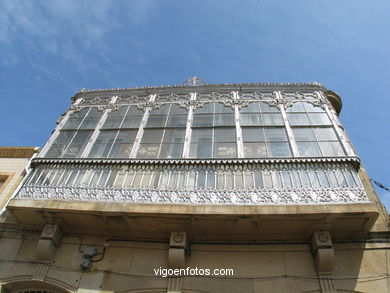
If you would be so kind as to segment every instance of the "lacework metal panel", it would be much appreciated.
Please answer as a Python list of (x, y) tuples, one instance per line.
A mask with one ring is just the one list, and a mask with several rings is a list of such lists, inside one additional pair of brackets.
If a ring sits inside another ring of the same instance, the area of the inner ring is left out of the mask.
[(45, 187), (23, 187), (20, 191), (17, 197), (21, 198), (47, 200), (73, 200), (88, 201), (111, 202), (124, 202), (148, 204), (178, 204), (201, 205), (211, 204), (214, 205), (281, 205), (332, 204), (369, 203), (363, 188), (318, 188), (286, 189), (251, 189), (239, 191), (227, 190), (202, 190), (198, 189), (192, 190), (181, 189), (173, 190), (133, 189), (93, 188), (84, 188), (62, 187), (47, 186)]
[(112, 164), (104, 165), (94, 164), (39, 164), (29, 176), (17, 196), (21, 198), (105, 201), (119, 201), (141, 203), (214, 204), (307, 204), (368, 202), (368, 201), (354, 165), (349, 163), (313, 163), (265, 164), (239, 164), (231, 165), (217, 164), (213, 165), (205, 164), (194, 165), (174, 164), (170, 165), (138, 164)]

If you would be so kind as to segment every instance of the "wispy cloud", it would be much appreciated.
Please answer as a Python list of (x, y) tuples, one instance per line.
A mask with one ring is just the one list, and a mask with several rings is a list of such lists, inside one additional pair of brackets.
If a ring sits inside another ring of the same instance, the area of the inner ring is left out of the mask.
[(6, 0), (0, 2), (0, 43), (2, 47), (0, 54), (0, 63), (5, 66), (13, 66), (18, 62), (17, 55), (14, 53), (21, 45), (35, 51), (37, 50), (57, 55), (69, 61), (73, 61), (83, 67), (83, 59), (91, 47), (97, 52), (104, 55), (109, 48), (102, 40), (113, 31), (121, 27), (123, 17), (135, 26), (147, 24), (150, 12), (156, 7), (155, 0), (141, 0), (125, 1), (101, 0), (94, 1), (82, 0), (72, 0), (64, 1), (60, 0), (40, 1)]

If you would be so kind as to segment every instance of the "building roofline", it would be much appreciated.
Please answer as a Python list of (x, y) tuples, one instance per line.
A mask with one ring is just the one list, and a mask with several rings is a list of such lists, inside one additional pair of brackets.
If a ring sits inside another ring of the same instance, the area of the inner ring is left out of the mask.
[(0, 147), (0, 158), (31, 158), (34, 154), (39, 152), (41, 150), (37, 147)]
[(257, 83), (236, 83), (214, 84), (208, 84), (196, 86), (183, 85), (170, 85), (150, 86), (123, 88), (99, 89), (90, 90), (85, 88), (78, 91), (72, 98), (73, 101), (81, 95), (85, 95), (85, 94), (94, 96), (94, 95), (102, 93), (115, 92), (138, 91), (150, 91), (166, 89), (202, 89), (216, 87), (249, 87), (247, 88), (256, 87), (260, 87), (265, 89), (282, 88), (294, 90), (298, 90), (299, 88), (304, 87), (312, 88), (326, 91), (326, 88), (321, 84), (317, 82), (308, 83), (282, 82), (261, 82)]

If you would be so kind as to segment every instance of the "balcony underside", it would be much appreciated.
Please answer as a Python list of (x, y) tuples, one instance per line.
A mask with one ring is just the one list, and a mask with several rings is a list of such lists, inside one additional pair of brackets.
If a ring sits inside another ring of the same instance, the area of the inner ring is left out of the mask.
[(364, 237), (370, 230), (378, 216), (377, 207), (371, 203), (339, 204), (295, 205), (206, 205), (142, 204), (119, 202), (101, 202), (27, 199), (17, 198), (11, 201), (9, 208), (19, 223), (26, 229), (41, 229), (45, 223), (59, 223), (66, 233), (77, 234), (102, 235), (109, 237), (118, 237), (122, 239), (145, 240), (168, 241), (170, 232), (178, 230), (187, 231), (191, 242), (257, 242), (274, 240), (283, 241), (307, 241), (314, 230), (324, 229), (330, 231), (334, 240), (339, 240)]

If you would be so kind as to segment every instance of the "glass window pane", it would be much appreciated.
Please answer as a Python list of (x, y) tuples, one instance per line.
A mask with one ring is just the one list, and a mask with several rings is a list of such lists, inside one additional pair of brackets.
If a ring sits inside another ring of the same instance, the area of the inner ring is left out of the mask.
[(320, 186), (323, 187), (328, 187), (330, 186), (329, 181), (326, 175), (325, 171), (321, 170), (318, 170), (317, 172), (320, 183)]
[(195, 127), (212, 127), (213, 125), (213, 115), (211, 114), (206, 114), (204, 115), (194, 115), (193, 120), (192, 126)]
[(311, 187), (310, 180), (309, 181), (308, 171), (304, 171), (300, 170), (299, 173), (302, 185), (302, 187)]
[(273, 187), (276, 188), (281, 188), (283, 187), (280, 175), (281, 174), (277, 171), (271, 171), (271, 175), (273, 183)]
[(187, 182), (187, 186), (185, 187), (190, 188), (194, 188), (195, 186), (195, 174), (194, 172), (190, 172), (188, 173)]
[(166, 126), (169, 127), (186, 127), (187, 119), (187, 115), (170, 115), (168, 118), (168, 120)]
[(229, 172), (225, 172), (225, 188), (228, 189), (233, 189), (233, 173)]
[(352, 177), (351, 171), (347, 170), (345, 170), (344, 173), (346, 179), (349, 186), (352, 187), (357, 187), (357, 185), (355, 181), (353, 175)]
[(338, 140), (335, 132), (332, 127), (329, 127), (325, 128), (313, 128), (315, 134), (317, 138), (317, 140), (322, 141), (336, 141)]
[(286, 132), (284, 128), (265, 128), (264, 130), (266, 141), (287, 141), (287, 137)]
[(207, 174), (207, 187), (210, 188), (215, 188), (215, 172), (213, 171), (208, 171)]
[[(76, 177), (77, 173), (78, 173), (77, 170), (72, 170), (70, 174), (71, 175), (67, 177), (65, 184), (65, 186), (71, 186), (73, 182)], [(44, 175), (42, 175), (40, 179), (41, 182), (39, 183), (41, 184), (43, 183)]]
[(63, 153), (70, 141), (73, 137), (75, 135), (76, 131), (60, 131), (59, 135), (57, 137), (53, 143), (45, 156), (46, 157), (52, 157), (50, 158), (60, 157)]
[(277, 107), (271, 106), (267, 103), (263, 102), (260, 102), (261, 113), (262, 112), (278, 112), (281, 110)]
[(299, 174), (296, 170), (292, 170), (290, 174), (291, 176), (293, 187), (298, 188), (302, 187), (301, 185), (300, 176), (299, 178)]
[(165, 127), (165, 123), (166, 123), (167, 116), (149, 116), (147, 122), (145, 126), (145, 128), (161, 127)]
[[(254, 183), (256, 188), (263, 188), (264, 186), (263, 177), (261, 172), (257, 171), (256, 171), (254, 172), (253, 173), (254, 179), (255, 179)], [(272, 187), (272, 182), (270, 183), (271, 187)]]
[(109, 171), (102, 171), (98, 180), (97, 185), (98, 186), (105, 186), (105, 184), (109, 175)]
[(297, 142), (296, 144), (298, 149), (299, 155), (305, 157), (316, 157), (321, 156), (321, 153), (317, 143), (315, 142)]
[(93, 187), (97, 186), (98, 184), (99, 179), (102, 173), (102, 171), (98, 171), (94, 172), (93, 176), (88, 186)]
[(287, 117), (290, 125), (292, 126), (301, 125), (310, 125), (310, 123), (306, 113), (301, 113), (297, 114), (293, 113), (287, 113)]
[(259, 102), (253, 102), (247, 105), (247, 106), (242, 108), (241, 110), (240, 108), (240, 113), (260, 113), (260, 111)]
[(283, 187), (292, 187), (292, 184), (290, 176), (288, 171), (281, 171), (281, 175), (283, 183)]
[(192, 129), (192, 135), (191, 142), (211, 142), (212, 140), (212, 130), (211, 128), (208, 128), (204, 129)]
[(204, 188), (206, 184), (206, 176), (205, 172), (198, 172), (197, 177), (197, 182), (196, 187), (200, 188)]
[(230, 107), (226, 106), (221, 103), (215, 103), (215, 113), (229, 113), (233, 114), (234, 112), (234, 110)]
[(157, 188), (158, 186), (160, 176), (160, 172), (156, 171), (154, 171), (153, 174), (150, 184), (150, 188)]
[(244, 127), (242, 130), (243, 141), (246, 142), (261, 142), (265, 141), (264, 132), (262, 128), (249, 128)]
[(252, 172), (245, 171), (247, 172), (244, 173), (245, 187), (248, 188), (254, 188), (254, 185), (253, 176)]
[(119, 157), (128, 158), (130, 154), (133, 145), (137, 132), (137, 130), (120, 130), (111, 150), (109, 157)]
[(266, 126), (283, 125), (284, 125), (284, 122), (282, 118), (281, 114), (262, 114), (262, 116), (263, 124)]
[(117, 110), (113, 110), (109, 113), (107, 118), (103, 126), (102, 125), (102, 129), (119, 128), (126, 113), (128, 109), (128, 106), (124, 106), (122, 107), (121, 107)]
[(121, 126), (121, 128), (139, 128), (141, 121), (143, 117), (144, 116), (129, 116), (129, 112), (128, 115), (125, 117)]
[(167, 116), (168, 112), (169, 112), (170, 106), (172, 104), (164, 104), (160, 106), (160, 108), (152, 110), (150, 113), (150, 116), (158, 115)]
[(159, 151), (160, 147), (160, 144), (141, 144), (138, 151), (137, 158), (157, 158), (158, 156)]
[(270, 155), (270, 156), (275, 157), (286, 157), (291, 156), (291, 154), (290, 149), (288, 143), (268, 143), (267, 145), (269, 149)]
[(141, 184), (140, 185), (141, 188), (145, 188), (149, 187), (150, 181), (151, 181), (152, 173), (150, 172), (144, 172), (144, 173)]
[(97, 158), (98, 157), (103, 158), (107, 157), (111, 148), (115, 138), (118, 132), (117, 130), (101, 130), (89, 154), (88, 153), (88, 157), (93, 157)]
[(201, 107), (196, 109), (194, 113), (196, 114), (203, 113), (213, 113), (214, 111), (214, 103), (208, 103), (206, 104)]
[(178, 188), (185, 188), (186, 186), (186, 173), (184, 172), (179, 172), (178, 183)]
[(345, 155), (343, 150), (339, 142), (318, 142), (319, 145), (323, 156), (343, 156)]
[(214, 126), (233, 126), (235, 125), (234, 114), (215, 114), (214, 121)]
[(255, 114), (251, 113), (242, 113), (244, 114), (240, 114), (240, 122), (241, 126), (259, 126), (263, 125), (262, 121), (261, 116), (259, 113)]
[(145, 129), (143, 135), (141, 144), (142, 143), (161, 143), (164, 130), (165, 129)]
[(266, 144), (264, 143), (259, 143), (255, 142), (257, 143), (244, 143), (244, 154), (245, 158), (263, 158), (268, 157), (267, 152)]
[(217, 142), (235, 142), (236, 140), (236, 129), (234, 128), (215, 128), (214, 131), (214, 141)]
[(136, 173), (134, 178), (133, 181), (132, 188), (139, 188), (142, 180), (143, 174), (141, 172), (137, 172), (139, 173)]
[(332, 170), (328, 170), (327, 172), (328, 176), (331, 186), (336, 187), (338, 187), (339, 186), (338, 181), (336, 177), (334, 172)]
[(68, 119), (62, 129), (77, 129), (87, 113), (88, 113), (89, 109), (90, 108), (85, 108), (81, 110), (71, 113)]
[(187, 115), (187, 109), (185, 108), (180, 107), (178, 104), (172, 104), (170, 110), (169, 115)]
[(190, 147), (190, 151), (189, 156), (192, 158), (210, 158), (212, 154), (212, 147), (211, 143), (191, 143)]
[(306, 112), (325, 112), (322, 108), (318, 106), (314, 106), (313, 104), (307, 102), (303, 102)]
[(168, 187), (172, 188), (176, 188), (178, 181), (178, 177), (179, 175), (177, 171), (172, 171), (170, 175)]
[(80, 157), (85, 147), (89, 141), (90, 137), (91, 136), (93, 131), (78, 131), (70, 144), (63, 155), (63, 157)]
[(320, 187), (320, 183), (316, 173), (314, 170), (309, 170), (307, 171), (309, 176), (312, 187)]
[(240, 189), (244, 187), (243, 177), (243, 173), (241, 172), (237, 172), (234, 174), (235, 182), (235, 187), (236, 189)]
[(163, 143), (184, 143), (185, 133), (185, 129), (166, 129), (164, 134)]
[(287, 108), (286, 107), (286, 112), (305, 112), (305, 110), (303, 106), (303, 103), (301, 102), (296, 102), (294, 103), (293, 104), (293, 105)]
[[(52, 186), (58, 186), (59, 183), (62, 176), (63, 176), (64, 170), (60, 170), (58, 171), (57, 171), (51, 183)], [(34, 182), (30, 182), (30, 185), (34, 185)], [(37, 176), (35, 176), (35, 179), (37, 179)]]
[[(273, 188), (272, 179), (272, 177), (270, 171), (264, 170), (262, 173), (264, 187), (267, 188)], [(257, 184), (256, 185), (257, 187)]]
[(316, 141), (316, 137), (315, 137), (312, 129), (310, 128), (292, 128), (293, 134), (296, 141)]
[(96, 108), (91, 108), (91, 109), (82, 123), (79, 128), (80, 129), (94, 129), (103, 115), (103, 111), (101, 111)]
[(338, 182), (339, 182), (339, 186), (346, 187), (348, 186), (347, 181), (346, 181), (342, 171), (340, 170), (335, 170), (336, 177)]
[(121, 188), (122, 184), (126, 174), (126, 171), (122, 170), (118, 172), (116, 179), (113, 186), (116, 188)]
[(309, 113), (306, 115), (308, 115), (311, 125), (331, 125), (331, 122), (328, 117), (326, 113)]
[(111, 171), (109, 176), (106, 182), (105, 186), (108, 187), (112, 187), (116, 178), (117, 174), (117, 171), (113, 170), (114, 171)]
[(162, 144), (159, 156), (159, 158), (179, 158), (182, 156), (183, 144)]
[(216, 177), (217, 181), (216, 179), (216, 188), (219, 189), (224, 189), (225, 187), (225, 177), (223, 172), (219, 171), (218, 170)]
[(236, 156), (236, 143), (215, 143), (214, 146), (214, 156), (212, 157), (222, 158), (220, 157), (228, 158), (232, 158)]

